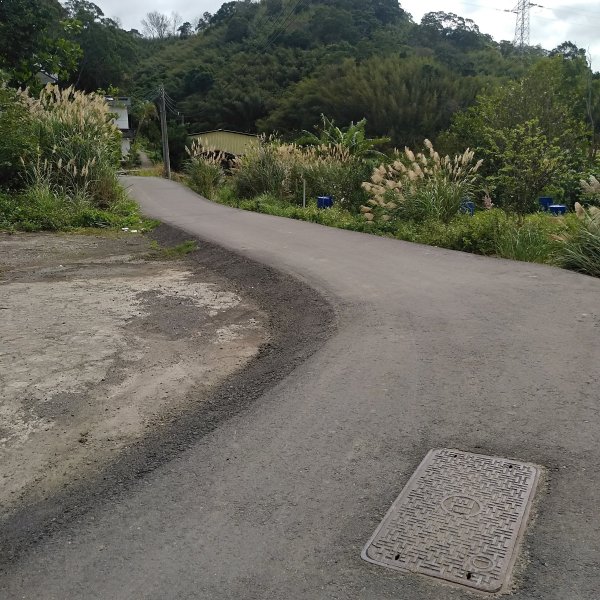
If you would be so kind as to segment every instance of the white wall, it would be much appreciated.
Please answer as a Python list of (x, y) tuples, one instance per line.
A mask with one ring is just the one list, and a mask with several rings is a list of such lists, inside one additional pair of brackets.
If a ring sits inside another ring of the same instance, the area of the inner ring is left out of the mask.
[(131, 140), (127, 138), (122, 138), (121, 142), (122, 156), (124, 158), (125, 158), (129, 155), (131, 146)]
[(124, 107), (118, 106), (110, 106), (110, 112), (116, 114), (117, 118), (115, 119), (115, 123), (120, 130), (129, 130), (129, 122), (128, 109), (125, 105)]

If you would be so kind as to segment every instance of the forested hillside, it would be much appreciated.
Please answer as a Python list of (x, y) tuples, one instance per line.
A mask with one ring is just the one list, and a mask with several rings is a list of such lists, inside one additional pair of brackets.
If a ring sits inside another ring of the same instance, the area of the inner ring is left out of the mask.
[[(315, 126), (322, 113), (342, 124), (366, 118), (368, 134), (389, 136), (394, 146), (413, 145), (426, 137), (434, 139), (450, 125), (453, 115), (473, 104), (478, 93), (523, 76), (537, 62), (555, 54), (580, 65), (578, 78), (562, 81), (566, 94), (577, 94), (581, 104), (591, 88), (599, 89), (600, 80), (588, 70), (584, 51), (569, 42), (552, 51), (536, 47), (520, 49), (505, 41), (497, 42), (480, 32), (475, 22), (450, 13), (427, 13), (419, 24), (394, 0), (247, 0), (227, 2), (213, 15), (206, 13), (195, 23), (169, 23), (166, 15), (154, 14), (143, 36), (138, 30), (124, 31), (96, 5), (86, 0), (69, 0), (61, 5), (55, 0), (25, 3), (20, 0), (5, 0), (0, 8), (0, 68), (9, 69), (16, 84), (31, 84), (37, 67), (61, 75), (61, 80), (86, 91), (115, 87), (138, 100), (138, 117), (142, 118), (141, 100), (153, 98), (157, 87), (163, 83), (190, 131), (224, 128), (248, 132), (278, 132), (285, 136)], [(596, 106), (584, 107), (588, 123), (598, 122)]]
[(488, 36), (480, 33), (476, 24), (453, 14), (430, 13), (418, 24), (393, 0), (266, 0), (262, 2), (228, 2), (214, 15), (205, 15), (198, 32), (184, 39), (170, 38), (147, 41), (143, 44), (146, 56), (141, 59), (132, 81), (133, 89), (143, 98), (162, 82), (193, 130), (224, 128), (239, 130), (288, 133), (312, 127), (323, 113), (342, 123), (367, 117), (369, 133), (390, 136), (395, 144), (412, 143), (425, 137), (433, 137), (448, 126), (453, 113), (472, 104), (477, 93), (487, 86), (523, 74), (526, 65), (546, 54), (539, 48), (527, 49), (524, 56), (508, 43), (496, 43)]

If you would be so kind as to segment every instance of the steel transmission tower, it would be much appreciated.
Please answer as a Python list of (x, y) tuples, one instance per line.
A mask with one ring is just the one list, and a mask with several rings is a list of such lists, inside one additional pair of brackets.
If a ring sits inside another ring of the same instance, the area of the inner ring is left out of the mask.
[(516, 7), (512, 10), (517, 14), (516, 21), (514, 44), (515, 46), (522, 50), (525, 46), (529, 46), (530, 40), (530, 7), (533, 5), (530, 0), (518, 0)]

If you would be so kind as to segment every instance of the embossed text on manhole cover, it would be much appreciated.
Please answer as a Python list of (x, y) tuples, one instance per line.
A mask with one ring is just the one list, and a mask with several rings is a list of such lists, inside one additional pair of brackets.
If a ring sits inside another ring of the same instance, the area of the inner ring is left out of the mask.
[(395, 569), (428, 575), (488, 592), (497, 592), (508, 584), (508, 578), (516, 557), (517, 545), (522, 535), (539, 475), (538, 469), (533, 465), (516, 461), (446, 449), (430, 451), (411, 478), (363, 550), (362, 557), (367, 561)]

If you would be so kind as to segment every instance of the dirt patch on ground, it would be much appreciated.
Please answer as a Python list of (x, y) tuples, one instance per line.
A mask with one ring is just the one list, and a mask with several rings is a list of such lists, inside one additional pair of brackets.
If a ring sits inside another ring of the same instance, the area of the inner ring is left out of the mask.
[(201, 403), (210, 397), (212, 391), (256, 356), (268, 337), (266, 315), (253, 300), (241, 296), (228, 280), (190, 260), (166, 260), (148, 238), (135, 234), (101, 236), (34, 234), (0, 235), (0, 387), (0, 500), (4, 517), (17, 506), (43, 500), (74, 481), (102, 472), (120, 453), (165, 421), (171, 421), (190, 401)]

